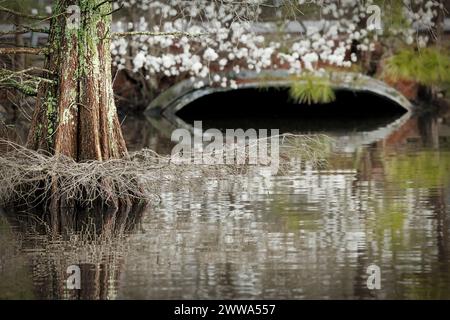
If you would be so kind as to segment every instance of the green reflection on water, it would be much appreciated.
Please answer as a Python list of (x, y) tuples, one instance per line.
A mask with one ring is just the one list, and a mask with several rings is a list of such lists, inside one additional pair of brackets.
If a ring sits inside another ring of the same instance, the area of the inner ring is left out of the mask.
[(449, 186), (450, 180), (450, 152), (429, 150), (424, 150), (413, 154), (397, 154), (395, 157), (391, 156), (385, 160), (386, 176), (387, 180), (398, 185), (403, 188), (430, 188), (445, 187)]

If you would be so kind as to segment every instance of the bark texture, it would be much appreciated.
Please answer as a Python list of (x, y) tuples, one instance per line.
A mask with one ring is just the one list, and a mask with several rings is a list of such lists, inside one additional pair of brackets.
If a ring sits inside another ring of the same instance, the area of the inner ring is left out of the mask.
[[(68, 156), (78, 161), (93, 160), (107, 160), (113, 158), (120, 158), (127, 155), (127, 150), (122, 134), (116, 110), (112, 86), (110, 45), (111, 3), (103, 0), (57, 0), (53, 11), (55, 15), (52, 19), (49, 40), (49, 50), (45, 68), (49, 71), (48, 77), (53, 77), (56, 81), (56, 85), (43, 83), (38, 92), (38, 103), (35, 110), (27, 143), (29, 148), (36, 150), (42, 149), (52, 154)], [(66, 10), (73, 5), (79, 6), (81, 14), (78, 27), (74, 27), (74, 16)]]

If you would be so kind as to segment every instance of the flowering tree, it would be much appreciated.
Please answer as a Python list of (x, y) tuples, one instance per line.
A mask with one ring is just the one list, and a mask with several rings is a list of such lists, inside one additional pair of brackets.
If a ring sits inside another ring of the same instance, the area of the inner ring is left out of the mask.
[[(269, 1), (265, 0), (231, 1), (224, 0), (208, 1), (201, 0), (195, 1), (170, 0), (166, 1), (127, 0), (116, 3), (116, 7), (123, 7), (130, 15), (121, 17), (114, 26), (118, 31), (130, 33), (131, 37), (117, 39), (112, 42), (113, 64), (120, 69), (126, 69), (144, 77), (148, 87), (163, 89), (165, 85), (190, 77), (197, 88), (207, 85), (237, 87), (234, 77), (244, 70), (253, 70), (257, 72), (267, 69), (284, 69), (295, 75), (322, 72), (328, 67), (348, 69), (357, 64), (360, 59), (371, 54), (380, 43), (388, 47), (398, 42), (410, 45), (426, 46), (436, 30), (436, 22), (443, 6), (438, 0), (374, 1), (344, 0), (338, 1), (288, 0)], [(173, 36), (154, 36), (147, 31), (169, 33)], [(432, 32), (419, 33), (419, 29)]]

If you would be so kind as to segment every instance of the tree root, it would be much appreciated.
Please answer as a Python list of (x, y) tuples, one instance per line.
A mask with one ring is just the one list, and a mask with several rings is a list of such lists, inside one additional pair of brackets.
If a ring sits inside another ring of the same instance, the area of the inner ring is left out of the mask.
[[(76, 162), (72, 159), (59, 155), (50, 155), (25, 148), (9, 141), (0, 140), (0, 145), (4, 145), (8, 151), (0, 155), (0, 205), (21, 204), (32, 208), (44, 204), (55, 212), (60, 208), (89, 207), (99, 203), (108, 207), (119, 208), (130, 207), (134, 201), (143, 201), (150, 204), (159, 204), (161, 193), (168, 190), (175, 191), (197, 186), (199, 182), (209, 179), (223, 179), (248, 174), (251, 170), (261, 168), (255, 165), (243, 164), (196, 164), (192, 162), (174, 162), (173, 158), (159, 155), (151, 150), (145, 149), (131, 155), (127, 158), (97, 161)], [(280, 140), (279, 173), (287, 170), (293, 165), (301, 165), (299, 161), (320, 165), (329, 150), (330, 139), (323, 136), (312, 137), (289, 135), (283, 135)], [(241, 156), (248, 157), (248, 146), (242, 150)]]

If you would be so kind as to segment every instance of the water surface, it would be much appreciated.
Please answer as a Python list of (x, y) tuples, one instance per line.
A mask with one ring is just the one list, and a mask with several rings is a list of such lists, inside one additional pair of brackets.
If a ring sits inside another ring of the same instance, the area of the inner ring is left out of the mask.
[[(146, 210), (135, 224), (121, 235), (98, 239), (75, 232), (71, 237), (51, 236), (20, 224), (3, 215), (0, 220), (0, 298), (196, 299), (302, 299), (306, 298), (381, 299), (450, 298), (450, 115), (432, 117), (409, 117), (387, 129), (385, 125), (368, 131), (353, 130), (323, 131), (337, 140), (326, 166), (319, 168), (294, 168), (283, 176), (268, 177), (254, 176), (228, 181), (211, 180), (190, 190), (164, 191), (160, 205)], [(161, 153), (170, 151), (171, 144), (166, 123), (162, 120), (127, 119), (123, 123), (131, 149), (150, 147)], [(83, 266), (83, 292), (75, 294), (65, 289), (66, 267), (75, 263)], [(381, 268), (381, 290), (369, 290), (366, 285), (367, 267), (374, 264)]]

